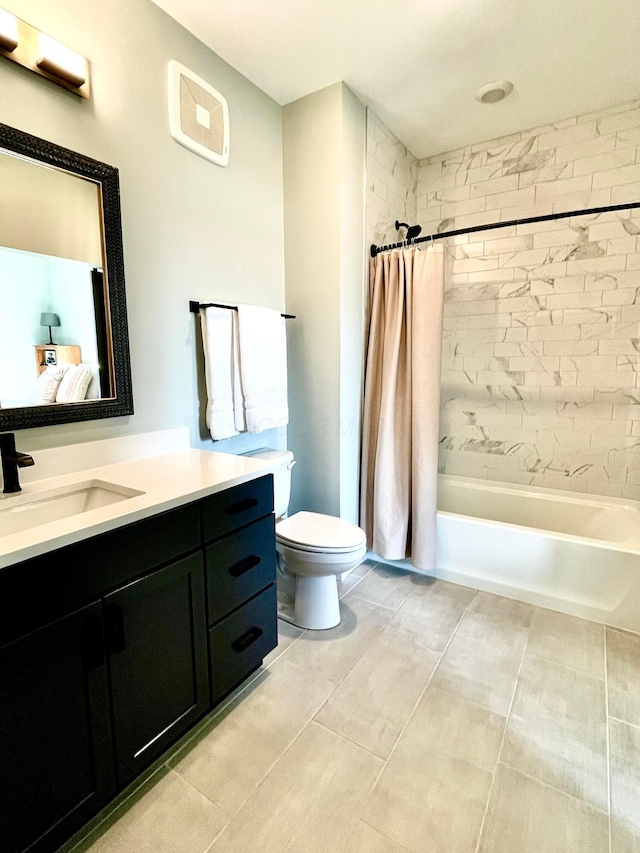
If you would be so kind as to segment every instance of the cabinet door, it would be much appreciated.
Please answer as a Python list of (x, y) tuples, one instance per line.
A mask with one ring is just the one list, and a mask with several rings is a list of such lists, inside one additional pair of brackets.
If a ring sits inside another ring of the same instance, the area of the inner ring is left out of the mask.
[(105, 617), (111, 688), (117, 775), (118, 785), (123, 786), (155, 758), (208, 709), (208, 683), (203, 561), (201, 554), (196, 554), (125, 586), (105, 598)]
[(95, 603), (0, 648), (0, 847), (4, 853), (53, 850), (93, 815), (115, 790), (107, 678), (102, 631), (101, 604)]

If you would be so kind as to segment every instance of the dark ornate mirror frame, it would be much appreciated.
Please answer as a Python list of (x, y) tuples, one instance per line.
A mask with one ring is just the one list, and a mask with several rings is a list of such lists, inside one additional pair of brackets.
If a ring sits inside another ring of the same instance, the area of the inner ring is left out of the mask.
[(0, 148), (64, 170), (96, 182), (101, 186), (106, 276), (109, 300), (113, 366), (116, 396), (110, 399), (92, 400), (76, 403), (33, 406), (0, 410), (0, 431), (39, 427), (63, 423), (78, 422), (133, 414), (133, 404), (127, 319), (118, 169), (0, 123)]

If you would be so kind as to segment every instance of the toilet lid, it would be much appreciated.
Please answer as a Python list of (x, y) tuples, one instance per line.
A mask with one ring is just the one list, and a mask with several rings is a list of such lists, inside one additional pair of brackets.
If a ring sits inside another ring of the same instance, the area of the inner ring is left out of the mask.
[(336, 517), (312, 512), (301, 511), (279, 522), (276, 527), (276, 536), (281, 543), (304, 549), (314, 549), (324, 552), (345, 552), (356, 550), (366, 544), (366, 535), (364, 531), (354, 524)]

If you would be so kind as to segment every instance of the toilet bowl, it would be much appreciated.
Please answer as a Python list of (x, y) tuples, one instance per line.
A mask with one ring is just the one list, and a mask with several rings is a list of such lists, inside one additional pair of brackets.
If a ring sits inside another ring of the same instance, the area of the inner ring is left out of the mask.
[(335, 627), (340, 621), (340, 615), (337, 576), (360, 565), (366, 553), (366, 535), (359, 527), (336, 517), (312, 512), (301, 511), (276, 523), (276, 548), (279, 555), (281, 569), (295, 577), (293, 624), (310, 629), (325, 629)]
[(276, 515), (276, 547), (278, 555), (278, 587), (293, 600), (293, 609), (280, 609), (280, 617), (302, 628), (320, 630), (334, 627), (340, 623), (340, 613), (337, 577), (361, 564), (366, 554), (366, 533), (356, 525), (336, 517), (315, 512), (301, 511), (286, 517), (290, 494), (291, 470), (295, 463), (292, 452), (263, 449), (244, 454), (272, 461), (274, 477), (274, 507)]

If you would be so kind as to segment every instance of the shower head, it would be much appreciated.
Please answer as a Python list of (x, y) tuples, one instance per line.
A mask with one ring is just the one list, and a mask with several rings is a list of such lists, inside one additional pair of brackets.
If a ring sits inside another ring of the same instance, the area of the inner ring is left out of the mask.
[(406, 223), (395, 220), (395, 227), (397, 231), (401, 228), (405, 228), (406, 230), (405, 240), (411, 242), (420, 234), (422, 229), (420, 225), (410, 225)]

